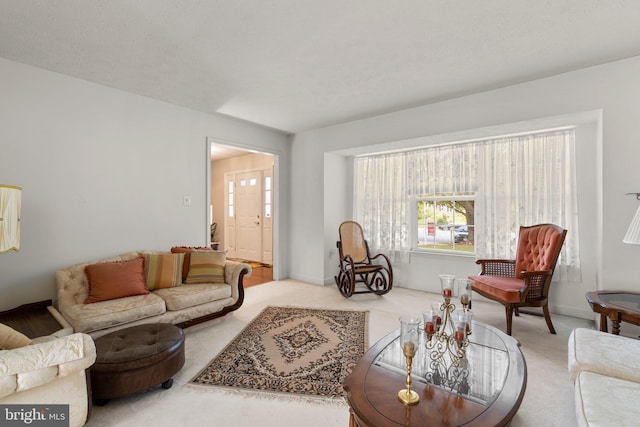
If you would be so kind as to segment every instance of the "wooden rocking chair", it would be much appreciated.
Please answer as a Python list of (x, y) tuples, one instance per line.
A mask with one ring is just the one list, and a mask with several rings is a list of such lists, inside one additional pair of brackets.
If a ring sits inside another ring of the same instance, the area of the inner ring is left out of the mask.
[[(362, 228), (356, 221), (344, 221), (339, 228), (340, 240), (336, 242), (340, 257), (339, 264), (340, 271), (335, 278), (337, 286), (344, 297), (348, 298), (355, 293), (374, 293), (382, 296), (391, 290), (393, 279), (392, 267), (387, 257), (383, 254), (378, 254), (372, 257), (370, 255), (368, 245), (364, 237)], [(363, 289), (355, 291), (357, 282), (366, 285)]]

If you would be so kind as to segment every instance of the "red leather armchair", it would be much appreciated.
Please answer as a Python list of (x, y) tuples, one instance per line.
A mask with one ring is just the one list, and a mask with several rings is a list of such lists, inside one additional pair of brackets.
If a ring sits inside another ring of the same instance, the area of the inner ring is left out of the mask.
[(520, 227), (516, 260), (479, 260), (475, 262), (483, 267), (479, 276), (468, 276), (473, 281), (472, 289), (484, 297), (499, 302), (504, 305), (506, 310), (507, 334), (511, 335), (513, 314), (519, 315), (518, 308), (523, 307), (541, 307), (549, 330), (552, 334), (556, 333), (551, 320), (548, 308), (548, 294), (554, 271), (567, 231), (553, 224), (541, 224), (527, 227)]

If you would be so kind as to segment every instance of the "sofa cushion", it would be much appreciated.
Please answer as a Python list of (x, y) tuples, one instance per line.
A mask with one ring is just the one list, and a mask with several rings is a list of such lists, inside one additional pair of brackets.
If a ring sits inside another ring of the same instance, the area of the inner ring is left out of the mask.
[(4, 324), (0, 323), (0, 350), (5, 349), (7, 350), (14, 349), (30, 345), (33, 341), (25, 335), (18, 331)]
[(126, 297), (89, 304), (76, 304), (69, 307), (62, 311), (62, 315), (74, 328), (74, 332), (83, 332), (87, 333), (111, 327), (162, 314), (167, 311), (164, 300), (151, 292), (149, 294)]
[(128, 296), (149, 294), (144, 279), (144, 260), (141, 256), (128, 261), (91, 264), (85, 267), (85, 273), (88, 279), (89, 291), (89, 295), (84, 301), (85, 304), (94, 303)]
[(640, 383), (610, 377), (586, 371), (578, 373), (576, 379), (574, 396), (577, 422), (580, 427), (636, 426), (640, 417), (640, 406), (636, 404), (640, 399)]
[(217, 251), (201, 251), (193, 250), (190, 255), (190, 265), (188, 274), (185, 283), (189, 284), (200, 283), (225, 283), (225, 278), (224, 269), (226, 261), (226, 253)]
[(189, 271), (190, 261), (190, 255), (193, 250), (198, 250), (203, 251), (212, 250), (211, 248), (205, 247), (197, 247), (179, 246), (175, 246), (171, 248), (171, 253), (184, 253), (185, 255), (183, 266), (182, 278), (183, 282), (186, 280)]
[(640, 383), (640, 357), (640, 340), (633, 339), (584, 328), (576, 328), (571, 333), (568, 342), (568, 364), (571, 375), (574, 381), (580, 371), (587, 371)]
[(192, 285), (156, 290), (152, 292), (162, 298), (165, 302), (167, 310), (171, 311), (175, 311), (195, 306), (209, 302), (215, 301), (231, 297), (232, 293), (231, 285), (225, 284), (194, 284)]
[(185, 253), (179, 253), (174, 254), (170, 253), (146, 253), (144, 256), (144, 269), (146, 285), (148, 290), (167, 288), (182, 285), (182, 272)]

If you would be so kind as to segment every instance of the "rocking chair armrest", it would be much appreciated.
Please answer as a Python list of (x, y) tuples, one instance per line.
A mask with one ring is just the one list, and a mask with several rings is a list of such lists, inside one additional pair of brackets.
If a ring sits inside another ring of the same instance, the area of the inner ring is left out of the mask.
[(342, 257), (340, 261), (343, 263), (351, 266), (351, 268), (354, 268), (355, 263), (351, 255), (347, 254)]
[(388, 270), (391, 271), (392, 267), (391, 268), (391, 264), (387, 256), (381, 253), (369, 258), (372, 260), (376, 260), (374, 259), (380, 258), (384, 259), (387, 265)]
[(482, 269), (480, 275), (486, 275), (508, 277), (515, 277), (515, 260), (497, 259), (480, 259), (476, 260), (476, 264), (480, 264)]

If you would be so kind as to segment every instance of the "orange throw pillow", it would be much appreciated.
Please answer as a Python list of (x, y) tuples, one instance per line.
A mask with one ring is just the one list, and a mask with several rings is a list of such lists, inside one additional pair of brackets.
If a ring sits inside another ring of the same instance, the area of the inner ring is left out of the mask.
[(92, 264), (85, 267), (85, 273), (87, 277), (89, 285), (89, 295), (84, 302), (86, 304), (109, 300), (124, 297), (148, 294), (144, 277), (144, 259), (141, 257), (128, 261)]

